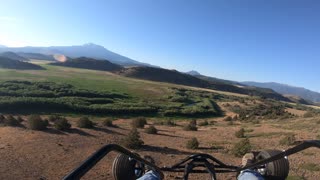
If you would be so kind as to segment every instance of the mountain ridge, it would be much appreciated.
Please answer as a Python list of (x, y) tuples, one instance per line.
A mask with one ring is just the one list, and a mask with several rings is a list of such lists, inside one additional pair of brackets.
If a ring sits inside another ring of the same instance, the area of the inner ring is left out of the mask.
[(48, 55), (52, 55), (59, 54), (67, 56), (73, 58), (84, 57), (88, 57), (97, 59), (102, 60), (107, 60), (114, 63), (124, 66), (152, 66), (152, 65), (134, 60), (127, 57), (111, 51), (100, 45), (99, 45), (92, 43), (88, 43), (83, 45), (61, 46), (38, 47), (29, 46), (21, 47), (0, 47), (0, 52), (7, 51), (29, 53), (38, 53)]
[(239, 87), (235, 85), (213, 80), (210, 81), (203, 79), (184, 73), (174, 70), (165, 69), (161, 68), (147, 67), (133, 67), (129, 68), (125, 68), (117, 72), (117, 74), (129, 77), (147, 80), (177, 84), (190, 86), (204, 88), (229, 92), (244, 94), (252, 96), (259, 96), (265, 98), (270, 98), (285, 101), (292, 102), (289, 99), (281, 95), (270, 89), (260, 88), (248, 87), (242, 88), (244, 87)]
[(8, 51), (6, 52), (0, 53), (0, 56), (15, 60), (22, 61), (29, 61), (29, 59), (19, 55), (13, 52)]
[(201, 75), (198, 71), (192, 70), (185, 73), (193, 76)]
[(307, 100), (309, 100), (315, 102), (320, 102), (320, 93), (307, 89), (303, 87), (298, 87), (290, 85), (273, 82), (265, 82), (263, 83), (251, 81), (243, 81), (245, 82), (240, 82), (246, 85), (260, 87), (273, 89), (275, 91), (282, 94), (286, 94), (295, 95)]
[(37, 65), (22, 61), (10, 59), (11, 58), (1, 57), (0, 55), (0, 68), (8, 69), (23, 70), (43, 70), (44, 68), (38, 65)]
[(51, 65), (60, 66), (77, 68), (86, 69), (96, 70), (109, 71), (118, 71), (122, 69), (123, 67), (119, 65), (115, 64), (112, 63), (106, 60), (104, 61), (94, 59), (85, 57), (79, 57), (81, 58), (69, 59), (63, 62), (59, 62), (51, 63)]

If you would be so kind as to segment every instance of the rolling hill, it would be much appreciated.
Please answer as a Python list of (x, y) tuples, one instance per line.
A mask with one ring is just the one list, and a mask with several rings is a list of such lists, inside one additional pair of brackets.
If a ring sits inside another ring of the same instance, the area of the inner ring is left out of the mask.
[(26, 70), (43, 70), (44, 68), (40, 66), (33, 64), (21, 61), (11, 59), (4, 57), (0, 57), (0, 68), (9, 69)]
[(133, 67), (129, 68), (123, 69), (117, 73), (119, 74), (128, 77), (130, 77), (154, 81), (165, 82), (176, 84), (186, 85), (190, 86), (201, 87), (205, 88), (210, 86), (210, 83), (187, 74), (182, 73), (175, 70), (171, 70), (159, 68), (147, 67)]
[(51, 61), (55, 61), (55, 58), (51, 55), (46, 55), (38, 53), (31, 53), (21, 52), (17, 52), (18, 55), (25, 58), (29, 59), (42, 60)]
[[(73, 46), (62, 46), (40, 47), (19, 47), (15, 48), (9, 47), (0, 47), (0, 52), (8, 51), (17, 52), (30, 53), (34, 53), (48, 55), (53, 55), (58, 54), (67, 56), (73, 58), (83, 57), (87, 57), (104, 60), (109, 60), (109, 61), (120, 65), (127, 66), (151, 66), (151, 65), (133, 60), (129, 58), (113, 52), (108, 50), (102, 46), (90, 43), (88, 44)], [(32, 59), (36, 59), (34, 58), (29, 58)]]
[(11, 59), (21, 61), (29, 61), (29, 59), (21, 56), (15, 53), (11, 52), (2, 52), (4, 53), (0, 53), (1, 58), (2, 57), (5, 57)]
[(195, 87), (206, 88), (215, 90), (224, 91), (255, 96), (259, 96), (265, 98), (269, 98), (291, 102), (291, 100), (277, 93), (270, 89), (263, 88), (247, 87), (239, 87), (235, 85), (221, 81), (219, 81), (212, 79), (203, 79), (187, 74), (179, 72), (175, 70), (171, 70), (159, 68), (147, 67), (133, 67), (129, 68), (125, 68), (116, 73), (124, 76), (147, 80), (163, 82), (171, 83), (175, 84), (191, 86)]
[(71, 59), (63, 62), (59, 62), (51, 63), (51, 65), (60, 66), (70, 67), (86, 69), (98, 70), (107, 71), (118, 71), (122, 69), (123, 67), (119, 65), (115, 64), (112, 63), (106, 60), (103, 61), (85, 57), (79, 57), (81, 58)]
[(244, 85), (239, 83), (239, 82), (228, 80), (212, 77), (203, 75), (200, 73), (196, 71), (193, 70), (185, 73), (188, 74), (198, 78), (201, 79), (208, 81), (214, 82), (218, 82), (231, 85), (244, 86)]
[(306, 100), (312, 101), (315, 102), (320, 102), (320, 93), (316, 92), (300, 87), (296, 87), (288, 85), (272, 82), (268, 83), (250, 82), (241, 82), (244, 84), (251, 86), (261, 87), (264, 88), (268, 88), (272, 89), (277, 92), (282, 94), (289, 95), (293, 95), (298, 96)]

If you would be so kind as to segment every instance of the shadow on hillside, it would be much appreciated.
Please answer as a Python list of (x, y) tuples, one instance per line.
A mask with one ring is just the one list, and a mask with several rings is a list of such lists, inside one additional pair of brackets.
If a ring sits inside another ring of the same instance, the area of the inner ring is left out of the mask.
[(93, 130), (94, 130), (106, 133), (111, 134), (124, 135), (124, 134), (105, 128), (101, 127), (94, 127)]
[(166, 154), (183, 155), (190, 155), (194, 153), (182, 151), (176, 149), (165, 147), (160, 147), (148, 145), (142, 145), (144, 146), (140, 149), (144, 151), (154, 152), (158, 152)]
[(157, 135), (170, 137), (183, 138), (181, 136), (171, 135), (161, 133), (157, 133)]
[(27, 129), (27, 125), (26, 127), (24, 124), (20, 124), (16, 126), (12, 126), (15, 127), (23, 129)]
[(131, 128), (127, 128), (121, 127), (117, 125), (114, 125), (116, 126), (112, 128), (115, 128), (123, 130), (129, 130)]
[(95, 136), (82, 130), (73, 128), (67, 131), (69, 133), (78, 134), (82, 136), (95, 137)]
[(214, 152), (226, 152), (226, 149), (223, 147), (218, 147), (220, 146), (216, 147), (199, 147), (196, 149), (200, 150)]
[(49, 128), (44, 131), (45, 132), (51, 134), (63, 135), (67, 135), (67, 134), (61, 131), (54, 129)]

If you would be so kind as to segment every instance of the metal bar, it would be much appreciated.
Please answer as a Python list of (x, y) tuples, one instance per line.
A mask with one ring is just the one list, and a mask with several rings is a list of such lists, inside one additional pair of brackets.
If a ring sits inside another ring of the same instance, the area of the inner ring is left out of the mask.
[(156, 171), (161, 177), (162, 180), (164, 177), (163, 173), (162, 173), (160, 168), (149, 162), (134, 154), (128, 150), (116, 144), (110, 144), (104, 146), (97, 151), (84, 161), (80, 166), (73, 170), (73, 171), (63, 178), (63, 180), (77, 180), (81, 178), (84, 175), (94, 166), (104, 157), (110, 152), (112, 151), (116, 151), (125, 154), (134, 159), (144, 164), (149, 166), (152, 170)]
[(193, 169), (194, 167), (192, 163), (193, 162), (189, 163), (188, 163), (185, 167), (183, 179), (186, 180), (188, 180), (189, 174)]
[[(214, 170), (216, 173), (237, 172), (247, 169), (257, 167), (293, 154), (311, 147), (315, 147), (320, 148), (320, 140), (312, 140), (310, 141), (305, 141), (298, 145), (274, 156), (245, 167), (239, 168), (241, 167), (235, 166), (227, 165), (223, 163), (219, 160), (207, 154), (198, 154), (192, 155), (186, 158), (180, 162), (170, 167), (165, 167), (161, 169), (153, 164), (143, 159), (137, 155), (122, 147), (116, 144), (105, 145), (100, 149), (93, 154), (83, 162), (80, 166), (73, 170), (73, 171), (63, 178), (65, 180), (77, 180), (81, 178), (85, 174), (94, 166), (104, 157), (111, 151), (116, 151), (125, 154), (134, 159), (144, 164), (149, 166), (149, 167), (160, 175), (162, 180), (164, 177), (162, 171), (181, 172), (177, 169), (184, 168), (183, 164), (184, 164), (190, 160), (192, 161), (190, 162), (207, 160), (209, 159), (214, 162), (218, 164), (218, 165), (211, 164), (218, 170)], [(189, 172), (202, 172), (204, 171), (192, 170)], [(219, 170), (216, 168), (222, 168), (222, 170)]]
[(210, 173), (211, 177), (212, 180), (216, 180), (217, 179), (216, 176), (216, 172), (214, 167), (213, 164), (209, 163), (206, 159), (204, 162), (208, 172)]
[[(184, 172), (184, 169), (162, 169), (163, 171), (168, 172)], [(228, 173), (237, 172), (236, 170), (215, 170), (216, 173)], [(206, 170), (194, 170), (190, 171), (190, 173), (208, 173), (208, 171)]]
[(190, 160), (199, 159), (197, 158), (205, 159), (209, 159), (216, 163), (221, 167), (226, 168), (238, 169), (240, 167), (236, 166), (227, 165), (216, 158), (212, 157), (211, 155), (205, 154), (194, 154), (196, 155), (192, 155), (175, 164), (170, 168), (177, 168), (181, 166), (183, 164), (189, 161)]

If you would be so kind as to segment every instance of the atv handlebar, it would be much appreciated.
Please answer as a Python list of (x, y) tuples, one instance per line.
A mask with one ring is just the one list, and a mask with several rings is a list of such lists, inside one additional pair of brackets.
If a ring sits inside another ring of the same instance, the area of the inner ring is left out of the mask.
[(73, 170), (73, 171), (63, 178), (63, 180), (77, 180), (81, 178), (83, 176), (93, 167), (104, 157), (110, 152), (112, 151), (116, 151), (127, 155), (136, 160), (144, 164), (149, 166), (152, 170), (158, 172), (161, 177), (162, 180), (164, 176), (160, 168), (159, 168), (153, 164), (143, 159), (137, 155), (122, 147), (116, 144), (109, 144), (104, 146), (97, 151), (84, 161), (80, 166)]
[[(320, 148), (320, 140), (310, 140), (308, 141), (304, 141), (300, 144), (296, 146), (284, 151), (281, 153), (248, 166), (243, 167), (228, 165), (225, 164), (219, 160), (207, 154), (198, 154), (192, 155), (186, 158), (180, 162), (170, 167), (166, 167), (160, 168), (153, 164), (145, 160), (137, 155), (126, 149), (116, 144), (110, 144), (104, 146), (93, 154), (87, 159), (78, 167), (62, 179), (67, 180), (78, 180), (84, 175), (93, 167), (104, 157), (111, 151), (116, 151), (126, 155), (150, 167), (154, 171), (160, 175), (162, 180), (164, 177), (162, 171), (179, 172), (185, 172), (184, 180), (188, 178), (189, 173), (202, 173), (206, 172), (212, 174), (212, 179), (216, 179), (216, 173), (220, 173), (239, 172), (243, 170), (257, 167), (282, 158), (296, 153), (311, 147), (315, 147)], [(194, 167), (205, 167), (208, 169), (205, 171), (197, 170), (193, 170)]]

